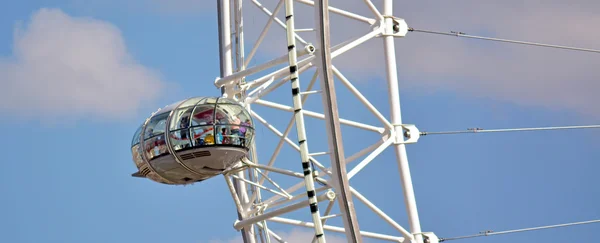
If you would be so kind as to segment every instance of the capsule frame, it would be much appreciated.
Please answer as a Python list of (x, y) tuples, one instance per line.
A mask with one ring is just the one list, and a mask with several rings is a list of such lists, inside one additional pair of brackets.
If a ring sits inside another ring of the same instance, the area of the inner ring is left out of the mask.
[(131, 144), (131, 150), (134, 163), (138, 169), (132, 176), (146, 178), (160, 183), (174, 185), (184, 185), (202, 181), (221, 174), (236, 164), (247, 155), (255, 134), (254, 123), (250, 115), (243, 106), (233, 100), (220, 97), (193, 97), (167, 106), (152, 114), (135, 132)]

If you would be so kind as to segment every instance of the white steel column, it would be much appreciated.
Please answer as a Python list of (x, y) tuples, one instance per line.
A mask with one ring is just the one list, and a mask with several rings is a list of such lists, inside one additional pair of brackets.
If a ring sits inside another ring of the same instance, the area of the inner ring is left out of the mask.
[(340, 125), (340, 118), (338, 112), (337, 99), (334, 84), (333, 74), (331, 69), (332, 65), (331, 60), (329, 20), (329, 0), (315, 0), (315, 25), (317, 41), (316, 61), (321, 82), (322, 96), (326, 128), (328, 140), (332, 172), (332, 181), (336, 191), (338, 203), (342, 216), (347, 242), (357, 243), (362, 242), (359, 226), (355, 211), (347, 173)]
[(312, 217), (314, 224), (315, 235), (319, 243), (326, 243), (324, 233), (318, 207), (318, 201), (316, 195), (313, 174), (309, 159), (308, 145), (306, 137), (306, 134), (302, 109), (302, 99), (300, 93), (300, 87), (297, 60), (294, 15), (294, 4), (293, 0), (285, 0), (286, 18), (286, 27), (288, 48), (290, 80), (291, 81), (295, 120), (296, 124), (298, 141), (300, 150), (301, 160), (303, 170), (306, 189)]
[[(219, 43), (220, 63), (220, 76), (223, 77), (233, 74), (232, 42), (231, 37), (231, 9), (230, 0), (217, 0), (218, 18)], [(238, 182), (234, 184), (236, 192), (237, 192), (242, 204), (246, 205), (248, 201), (248, 197), (244, 181), (236, 180)], [(252, 230), (241, 229), (241, 231), (244, 243), (254, 243), (255, 241)], [(222, 96), (232, 96), (233, 84), (226, 84), (221, 89)], [(238, 213), (238, 218), (242, 221), (244, 216), (242, 213)], [(242, 178), (244, 177), (243, 171), (237, 174)]]
[[(221, 78), (231, 75), (233, 72), (233, 68), (231, 30), (231, 11), (230, 0), (217, 0), (218, 15), (219, 37), (220, 60), (221, 64), (220, 66), (221, 70)], [(222, 94), (227, 96), (231, 96), (231, 85), (225, 85), (221, 88)]]
[[(398, 80), (396, 59), (394, 37), (390, 35), (384, 35), (384, 49), (386, 60), (386, 65), (388, 84), (389, 96), (389, 100), (391, 108), (391, 121), (394, 126), (398, 140), (403, 140), (403, 128), (399, 125), (402, 124)], [(401, 142), (394, 145), (398, 162), (400, 175), (403, 188), (405, 203), (410, 225), (410, 230), (413, 235), (416, 233), (421, 233), (420, 221), (418, 215), (416, 203), (408, 161), (405, 145)], [(393, 16), (393, 0), (384, 0), (383, 16), (386, 16), (385, 20), (386, 32), (390, 34), (393, 24), (393, 19), (389, 16)], [(423, 243), (423, 239), (422, 235), (416, 234), (415, 239), (417, 243)]]

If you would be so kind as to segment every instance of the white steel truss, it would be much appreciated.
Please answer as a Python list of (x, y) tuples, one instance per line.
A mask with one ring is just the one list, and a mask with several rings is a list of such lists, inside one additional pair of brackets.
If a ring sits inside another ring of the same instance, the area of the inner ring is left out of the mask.
[[(240, 218), (234, 224), (234, 228), (242, 231), (244, 242), (286, 242), (283, 238), (270, 229), (268, 222), (272, 222), (312, 228), (315, 234), (313, 242), (326, 242), (327, 236), (324, 231), (345, 233), (348, 242), (362, 242), (363, 237), (400, 242), (437, 242), (435, 235), (421, 231), (405, 146), (418, 140), (419, 132), (414, 125), (402, 124), (394, 42), (394, 38), (403, 37), (409, 30), (403, 19), (393, 17), (391, 0), (385, 0), (381, 10), (369, 0), (364, 0), (365, 6), (374, 16), (367, 17), (338, 8), (330, 7), (327, 0), (279, 0), (275, 8), (271, 10), (258, 0), (247, 0), (243, 6), (243, 0), (218, 0), (221, 64), (221, 77), (215, 80), (215, 85), (222, 90), (223, 96), (236, 99), (245, 105), (256, 123), (260, 123), (280, 139), (268, 161), (259, 161), (255, 143), (252, 147), (250, 155), (237, 166), (224, 174)], [(374, 38), (381, 38), (385, 57), (382, 64), (386, 67), (391, 117), (387, 118), (373, 105), (331, 61), (348, 51)], [(394, 148), (399, 168), (409, 227), (405, 228), (350, 185), (350, 180), (388, 147)], [(339, 118), (333, 78), (345, 87), (382, 123), (378, 126)], [(364, 35), (330, 46), (329, 33), (329, 13), (364, 22)], [(256, 57), (259, 48), (274, 24), (284, 29), (288, 41), (273, 48), (288, 48), (288, 54), (251, 66), (251, 60)], [(372, 132), (381, 138), (352, 156), (344, 156), (340, 125)], [(352, 201), (360, 201), (385, 222), (398, 231), (398, 235), (388, 235), (360, 230)], [(244, 10), (247, 6), (255, 7), (268, 16), (268, 20), (246, 56), (244, 38)], [(329, 151), (309, 151), (305, 129), (305, 117), (317, 118), (324, 121)], [(289, 112), (293, 115), (284, 131), (280, 130), (254, 109), (255, 105)], [(296, 27), (294, 7), (299, 4), (314, 7), (315, 27), (303, 29)], [(299, 152), (300, 158), (285, 158), (289, 164), (297, 165), (292, 170), (274, 166), (278, 156), (286, 143)], [(265, 96), (280, 91), (290, 91), (282, 87), (291, 81), (292, 94), (289, 100), (293, 105), (287, 105), (265, 100)], [(303, 109), (303, 105), (310, 96), (322, 96), (323, 113)], [(286, 218), (280, 216), (305, 208), (310, 208), (312, 222)], [(299, 179), (298, 184), (285, 188), (270, 174)], [(315, 32), (316, 44), (311, 44), (299, 35), (304, 32)], [(342, 218), (343, 227), (328, 225), (327, 221), (333, 218)], [(295, 124), (297, 134), (297, 142), (287, 137)], [(329, 155), (330, 164), (329, 168), (316, 158)], [(347, 172), (346, 167), (361, 157), (365, 157)], [(300, 79), (300, 75), (307, 72), (312, 75), (310, 79)], [(324, 210), (319, 210), (319, 202), (328, 202)], [(313, 90), (318, 79), (322, 90)], [(285, 20), (276, 17), (284, 9)], [(340, 213), (332, 212), (337, 202)], [(300, 91), (301, 84), (306, 84), (306, 90)], [(266, 193), (274, 194), (268, 198), (264, 198)], [(304, 192), (296, 193), (304, 187)]]

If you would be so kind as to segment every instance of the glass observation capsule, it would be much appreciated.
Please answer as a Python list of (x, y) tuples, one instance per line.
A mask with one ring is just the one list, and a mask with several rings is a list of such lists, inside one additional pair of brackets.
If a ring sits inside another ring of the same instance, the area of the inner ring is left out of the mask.
[(220, 174), (234, 165), (247, 155), (255, 133), (252, 120), (248, 112), (236, 102), (227, 98), (205, 97), (195, 97), (167, 106), (150, 116), (134, 134), (131, 149), (134, 163), (139, 170), (131, 175), (137, 177), (145, 177), (157, 182), (174, 185), (189, 184), (202, 181)]

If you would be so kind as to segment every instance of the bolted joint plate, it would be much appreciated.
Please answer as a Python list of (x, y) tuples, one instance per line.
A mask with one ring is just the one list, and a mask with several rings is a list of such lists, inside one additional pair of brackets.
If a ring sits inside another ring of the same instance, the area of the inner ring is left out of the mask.
[[(395, 17), (393, 16), (384, 16), (384, 29), (383, 34), (384, 36), (405, 37), (409, 30), (408, 24), (407, 23), (404, 19)], [(392, 21), (387, 21), (390, 20)]]
[(396, 126), (396, 135), (395, 144), (410, 144), (415, 143), (419, 140), (420, 136), (420, 132), (418, 128), (413, 124), (399, 124), (397, 125)]
[[(439, 243), (440, 241), (438, 237), (432, 232), (423, 232), (419, 233), (414, 233), (412, 236), (421, 235), (423, 238), (423, 243)], [(401, 243), (416, 243), (416, 241), (413, 237), (413, 239), (408, 238), (404, 238), (404, 241)]]
[(440, 241), (438, 237), (432, 232), (423, 232), (422, 234), (424, 239), (424, 243), (439, 243)]

